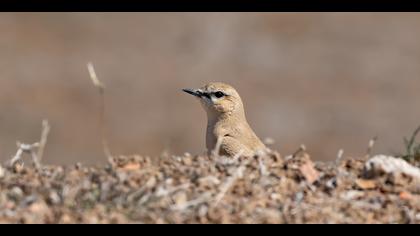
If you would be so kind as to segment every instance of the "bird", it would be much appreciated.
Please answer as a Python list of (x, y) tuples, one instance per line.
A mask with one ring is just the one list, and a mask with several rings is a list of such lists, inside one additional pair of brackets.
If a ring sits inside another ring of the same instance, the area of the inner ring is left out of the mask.
[(257, 136), (248, 123), (246, 117), (243, 102), (238, 92), (232, 86), (222, 82), (211, 82), (198, 89), (193, 89), (187, 88), (181, 90), (198, 98), (207, 115), (206, 145), (209, 156), (214, 151), (220, 150), (217, 155), (230, 157), (241, 156), (253, 156), (266, 149), (265, 145)]

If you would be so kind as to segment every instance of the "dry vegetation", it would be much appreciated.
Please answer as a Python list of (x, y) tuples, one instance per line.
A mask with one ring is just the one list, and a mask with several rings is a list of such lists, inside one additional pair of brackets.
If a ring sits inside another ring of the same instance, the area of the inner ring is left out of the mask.
[(140, 156), (110, 158), (106, 166), (99, 168), (86, 167), (79, 164), (70, 167), (58, 166), (43, 166), (39, 169), (17, 163), (12, 167), (0, 169), (0, 223), (7, 223), (420, 223), (420, 187), (418, 183), (418, 176), (396, 171), (390, 172), (373, 170), (364, 160), (350, 160), (328, 163), (313, 163), (305, 150), (300, 150), (293, 155), (284, 158), (275, 152), (249, 158), (226, 159), (222, 157), (192, 156), (188, 154), (181, 156), (163, 156), (156, 162)]

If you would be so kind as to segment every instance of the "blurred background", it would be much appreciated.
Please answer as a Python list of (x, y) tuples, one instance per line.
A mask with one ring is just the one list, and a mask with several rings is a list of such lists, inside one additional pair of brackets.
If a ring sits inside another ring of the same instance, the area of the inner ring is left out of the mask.
[(249, 122), (260, 138), (270, 137), (276, 141), (271, 147), (284, 155), (294, 152), (303, 143), (316, 160), (330, 160), (335, 158), (339, 149), (344, 149), (345, 156), (363, 156), (369, 141), (373, 136), (379, 136), (373, 152), (389, 154), (403, 150), (402, 137), (410, 135), (420, 123), (420, 14), (368, 13), (0, 13), (0, 160), (5, 161), (15, 154), (17, 140), (29, 143), (39, 140), (42, 119), (48, 119), (52, 127), (44, 158), (46, 163), (69, 164), (79, 162), (90, 164), (103, 164), (106, 160), (102, 151), (98, 114), (100, 109), (100, 97), (89, 79), (86, 63), (92, 60), (99, 78), (107, 85), (106, 93), (108, 138), (113, 153), (158, 156), (165, 152), (176, 154), (187, 152), (198, 154), (205, 151), (206, 115), (197, 101), (180, 90), (186, 87), (198, 87), (210, 81), (224, 81), (236, 87), (244, 101)]

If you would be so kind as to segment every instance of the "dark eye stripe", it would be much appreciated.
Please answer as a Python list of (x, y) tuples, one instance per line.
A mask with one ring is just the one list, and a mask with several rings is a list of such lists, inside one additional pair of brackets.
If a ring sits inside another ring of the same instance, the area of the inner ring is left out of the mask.
[(224, 92), (218, 91), (213, 93), (216, 98), (220, 98), (226, 95), (223, 93)]
[(210, 99), (210, 94), (206, 93), (201, 93), (200, 95), (204, 96), (209, 99)]
[(220, 98), (224, 96), (228, 96), (226, 94), (220, 91), (216, 91), (218, 92), (213, 92), (209, 93), (205, 92), (200, 92), (199, 95), (202, 96), (207, 97), (205, 98), (211, 99), (212, 95), (213, 96), (217, 98)]

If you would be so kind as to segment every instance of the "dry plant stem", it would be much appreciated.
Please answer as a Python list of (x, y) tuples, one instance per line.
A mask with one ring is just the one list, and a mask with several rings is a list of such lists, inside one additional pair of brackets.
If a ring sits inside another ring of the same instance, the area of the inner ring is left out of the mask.
[(18, 142), (17, 146), (18, 144), (18, 149), (14, 157), (10, 160), (10, 164), (8, 165), (12, 166), (18, 161), (20, 160), (23, 153), (23, 151), (20, 147), (20, 145)]
[(31, 155), (33, 163), (35, 166), (35, 168), (39, 170), (41, 167), (40, 161), (38, 157), (37, 158), (37, 154), (33, 151), (31, 151)]
[(376, 142), (378, 138), (377, 136), (373, 137), (369, 142), (369, 143), (365, 157), (365, 159), (369, 159), (371, 155), (371, 153)]
[(335, 162), (336, 166), (337, 164), (338, 166), (341, 161), (343, 157), (344, 151), (345, 150), (341, 149), (338, 151), (337, 157)]
[(111, 158), (112, 156), (106, 136), (105, 121), (105, 110), (106, 112), (105, 106), (106, 102), (105, 101), (105, 85), (98, 79), (92, 63), (89, 62), (87, 65), (90, 77), (95, 87), (97, 87), (99, 91), (101, 98), (101, 104), (99, 118), (100, 120), (101, 132), (103, 149), (104, 153), (107, 158)]
[(49, 124), (48, 120), (43, 120), (42, 125), (42, 131), (41, 135), (40, 142), (37, 154), (38, 160), (40, 162), (42, 162), (42, 160), (44, 153), (45, 147), (47, 143), (49, 133), (51, 128)]
[(413, 151), (413, 147), (415, 143), (416, 138), (418, 134), (419, 132), (420, 134), (420, 127), (418, 127), (414, 132), (409, 140), (408, 141), (405, 137), (404, 140), (406, 147), (406, 153), (404, 157), (409, 158), (415, 155), (416, 154), (414, 150)]
[[(18, 142), (17, 143), (17, 147), (18, 149), (15, 155), (10, 161), (10, 165), (12, 168), (15, 164), (15, 163), (22, 159), (22, 155), (25, 153), (30, 154), (34, 165), (35, 165), (36, 169), (40, 169), (41, 168), (41, 164), (42, 158), (44, 154), (45, 147), (47, 143), (48, 135), (50, 131), (50, 126), (47, 120), (43, 120), (42, 125), (42, 130), (40, 140), (39, 142), (32, 144), (26, 144)], [(37, 149), (37, 151), (34, 150)]]
[(31, 155), (33, 163), (37, 169), (40, 169), (41, 165), (38, 158), (36, 153), (34, 150), (35, 148), (39, 148), (40, 144), (38, 143), (30, 144), (26, 144), (18, 142), (17, 141), (18, 150), (14, 157), (12, 158), (10, 162), (10, 166), (12, 167), (16, 164), (15, 163), (22, 159), (22, 157), (23, 153), (27, 153)]

